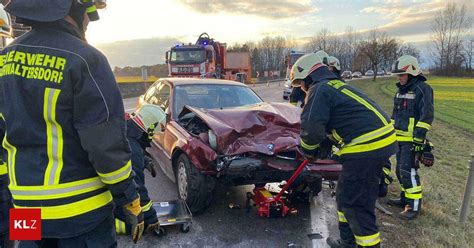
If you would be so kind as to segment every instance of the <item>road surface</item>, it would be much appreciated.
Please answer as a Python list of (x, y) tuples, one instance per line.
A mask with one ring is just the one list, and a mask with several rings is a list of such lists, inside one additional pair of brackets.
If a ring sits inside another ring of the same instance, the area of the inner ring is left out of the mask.
[[(129, 237), (125, 236), (119, 237), (119, 247), (235, 247), (326, 247), (325, 242), (329, 232), (337, 233), (337, 221), (335, 211), (335, 202), (330, 194), (332, 190), (325, 184), (323, 192), (309, 203), (301, 203), (297, 205), (299, 211), (297, 215), (284, 218), (266, 219), (258, 217), (254, 207), (249, 213), (244, 209), (230, 209), (228, 204), (238, 204), (244, 207), (246, 200), (246, 193), (252, 190), (253, 186), (228, 187), (218, 186), (216, 200), (205, 213), (194, 217), (190, 233), (181, 234), (178, 228), (167, 228), (168, 234), (162, 238), (158, 238), (149, 232), (136, 246), (131, 242)], [(153, 201), (169, 201), (177, 198), (177, 187), (160, 171), (157, 165), (158, 175), (154, 179), (147, 173), (146, 183)], [(283, 81), (267, 85), (259, 85), (252, 87), (265, 101), (282, 102)], [(125, 110), (132, 111), (136, 104), (137, 98), (124, 99)]]

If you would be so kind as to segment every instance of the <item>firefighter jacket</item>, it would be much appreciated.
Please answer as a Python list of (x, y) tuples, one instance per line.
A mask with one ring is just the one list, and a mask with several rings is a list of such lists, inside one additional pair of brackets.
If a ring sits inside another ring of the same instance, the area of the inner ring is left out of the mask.
[(397, 138), (398, 142), (414, 142), (412, 141), (422, 142), (425, 140), (427, 132), (431, 127), (434, 117), (434, 110), (433, 89), (425, 82), (426, 78), (422, 75), (415, 77), (411, 77), (407, 84), (403, 85), (397, 82), (398, 91), (394, 98), (394, 105), (392, 117), (392, 121), (396, 130)]
[(70, 24), (62, 20), (57, 22), (33, 26), (32, 30), (14, 41), (0, 53), (0, 83), (4, 96), (0, 103), (6, 127), (6, 134), (2, 144), (8, 153), (7, 160), (10, 183), (9, 188), (12, 194), (15, 208), (41, 208), (42, 238), (65, 238), (80, 235), (94, 228), (113, 213), (113, 197), (119, 206), (129, 203), (138, 197), (134, 183), (130, 159), (131, 154), (129, 144), (126, 138), (126, 125), (122, 98), (109, 65), (104, 55), (83, 41), (79, 32)]
[(299, 103), (297, 102), (302, 102), (301, 105), (301, 107), (303, 107), (305, 102), (306, 93), (300, 88), (302, 87), (294, 87), (293, 86), (292, 91), (289, 97), (290, 98), (290, 102), (291, 104), (296, 106)]
[(339, 150), (335, 153), (342, 159), (352, 159), (372, 157), (386, 157), (392, 155), (397, 152), (395, 130), (388, 117), (377, 104), (355, 88), (337, 79), (337, 77), (325, 67), (323, 67), (310, 74), (312, 83), (309, 89), (307, 103), (303, 109), (301, 117), (301, 145), (306, 154), (317, 150), (321, 142), (328, 136), (337, 143)]

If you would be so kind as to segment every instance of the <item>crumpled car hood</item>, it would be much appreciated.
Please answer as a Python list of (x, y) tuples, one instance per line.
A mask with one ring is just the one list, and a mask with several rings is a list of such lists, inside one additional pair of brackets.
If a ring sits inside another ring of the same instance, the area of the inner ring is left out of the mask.
[(204, 121), (215, 134), (217, 138), (217, 152), (221, 154), (228, 155), (242, 154), (248, 152), (254, 152), (272, 155), (279, 153), (281, 151), (286, 151), (294, 149), (299, 143), (300, 115), (302, 110), (286, 103), (260, 103), (260, 104), (228, 109), (199, 109), (186, 106), (187, 109), (193, 112)]

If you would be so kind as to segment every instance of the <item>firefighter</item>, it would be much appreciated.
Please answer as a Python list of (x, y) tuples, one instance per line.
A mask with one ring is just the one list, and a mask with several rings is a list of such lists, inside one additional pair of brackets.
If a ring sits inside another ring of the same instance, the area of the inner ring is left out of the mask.
[[(0, 247), (14, 247), (13, 241), (9, 241), (9, 209), (13, 207), (10, 193), (8, 189), (8, 173), (7, 175), (8, 168), (6, 163), (5, 154), (5, 150), (2, 148), (0, 148)], [(6, 39), (11, 37), (12, 29), (10, 24), (10, 20), (7, 14), (4, 9), (4, 5), (0, 4), (0, 37), (2, 40), (2, 50)], [(1, 116), (3, 116), (1, 108), (0, 110), (0, 137), (2, 141), (5, 133), (5, 124)], [(0, 99), (3, 98), (3, 92), (0, 91)]]
[(89, 22), (99, 19), (97, 8), (104, 7), (105, 1), (85, 0), (45, 0), (41, 1), (13, 0), (4, 8), (20, 23), (31, 26), (32, 30), (18, 38), (0, 53), (0, 88), (4, 95), (0, 103), (6, 128), (3, 146), (7, 152), (8, 173), (10, 182), (9, 187), (15, 208), (23, 209), (34, 208), (41, 210), (42, 239), (38, 241), (21, 241), (19, 247), (112, 247), (117, 245), (113, 216), (114, 200), (117, 208), (121, 208), (132, 226), (132, 238), (135, 243), (141, 238), (144, 226), (140, 201), (133, 178), (130, 147), (126, 137), (123, 102), (112, 72), (105, 56), (86, 42), (85, 31)]
[(333, 56), (329, 56), (328, 60), (329, 66), (329, 70), (333, 72), (337, 76), (338, 80), (344, 81), (341, 76), (341, 68), (339, 60), (337, 58)]
[(417, 154), (424, 150), (427, 132), (430, 130), (434, 117), (433, 89), (426, 82), (427, 78), (423, 75), (416, 57), (405, 55), (396, 60), (393, 70), (391, 74), (398, 75), (399, 82), (397, 83), (398, 91), (394, 98), (394, 104), (392, 118), (396, 131), (399, 147), (399, 151), (396, 156), (397, 160), (396, 173), (401, 186), (400, 199), (395, 199), (389, 200), (389, 204), (401, 207), (405, 209), (399, 215), (402, 219), (411, 220), (417, 217), (421, 209), (422, 195), (422, 187), (418, 173), (419, 163)]
[(375, 203), (378, 196), (383, 164), (389, 157), (397, 152), (395, 130), (388, 117), (377, 104), (355, 88), (337, 79), (336, 75), (330, 71), (324, 62), (324, 58), (315, 54), (310, 54), (302, 57), (296, 62), (292, 69), (290, 78), (294, 84), (300, 84), (303, 90), (307, 91), (308, 97), (301, 115), (301, 145), (306, 157), (310, 159), (316, 157), (319, 152), (321, 143), (325, 143), (328, 132), (337, 143), (338, 151), (334, 154), (339, 157), (343, 167), (337, 186), (337, 202), (339, 221), (340, 239), (327, 238), (327, 243), (332, 247), (352, 247), (357, 245), (363, 247), (380, 247), (380, 235), (376, 224)]
[[(150, 147), (150, 143), (155, 133), (155, 128), (165, 124), (166, 113), (161, 108), (155, 105), (145, 104), (130, 115), (126, 115), (127, 125), (127, 137), (129, 141), (132, 153), (131, 159), (132, 163), (132, 168), (135, 174), (134, 180), (138, 187), (138, 192), (140, 196), (140, 204), (143, 211), (144, 217), (145, 229), (152, 230), (159, 228), (159, 222), (157, 218), (157, 213), (153, 207), (153, 203), (150, 198), (145, 183), (145, 177), (144, 172), (145, 166), (145, 148)], [(115, 214), (116, 219), (115, 222), (116, 234), (126, 234), (130, 232), (130, 226), (125, 223), (123, 214), (121, 209), (116, 209)]]

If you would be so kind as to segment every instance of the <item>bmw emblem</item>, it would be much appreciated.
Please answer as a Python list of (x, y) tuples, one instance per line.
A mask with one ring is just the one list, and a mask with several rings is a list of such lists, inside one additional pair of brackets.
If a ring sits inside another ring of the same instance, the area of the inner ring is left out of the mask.
[(269, 151), (273, 152), (274, 146), (274, 144), (268, 144), (267, 147), (269, 150)]

